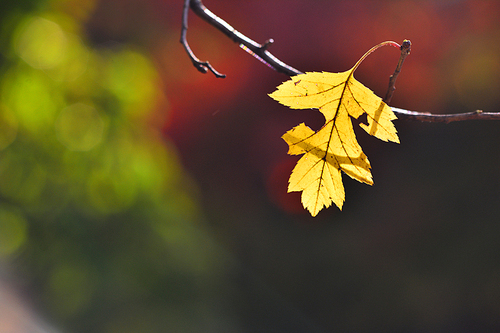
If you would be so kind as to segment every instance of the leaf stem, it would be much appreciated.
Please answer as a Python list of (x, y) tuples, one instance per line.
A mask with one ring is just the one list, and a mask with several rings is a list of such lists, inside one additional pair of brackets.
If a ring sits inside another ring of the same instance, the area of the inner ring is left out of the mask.
[(354, 72), (363, 60), (372, 53), (378, 49), (384, 46), (392, 46), (400, 49), (401, 47), (401, 45), (396, 42), (392, 41), (386, 41), (376, 45), (366, 52), (358, 61), (354, 66), (352, 72)]

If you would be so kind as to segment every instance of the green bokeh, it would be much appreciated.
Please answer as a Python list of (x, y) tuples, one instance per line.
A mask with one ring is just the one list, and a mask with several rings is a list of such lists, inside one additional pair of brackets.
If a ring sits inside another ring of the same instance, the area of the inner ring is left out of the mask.
[(27, 222), (21, 211), (7, 206), (0, 206), (0, 257), (5, 257), (14, 254), (18, 249), (24, 245), (27, 237)]
[(0, 258), (21, 276), (27, 289), (33, 290), (33, 304), (50, 321), (63, 328), (76, 332), (155, 332), (160, 327), (179, 328), (183, 331), (200, 328), (212, 301), (217, 299), (211, 288), (220, 272), (219, 251), (199, 225), (201, 217), (194, 193), (194, 186), (180, 165), (172, 145), (161, 134), (161, 124), (153, 122), (155, 112), (169, 112), (156, 109), (157, 99), (162, 96), (155, 67), (147, 55), (130, 45), (117, 43), (96, 47), (86, 42), (79, 19), (55, 10), (24, 12), (16, 8), (10, 13), (1, 13), (8, 19), (2, 30), (4, 49), (0, 86)]

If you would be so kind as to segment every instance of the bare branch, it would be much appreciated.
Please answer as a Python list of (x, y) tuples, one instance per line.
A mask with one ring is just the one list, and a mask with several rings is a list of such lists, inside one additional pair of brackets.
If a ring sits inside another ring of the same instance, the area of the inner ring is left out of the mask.
[(224, 74), (222, 74), (215, 70), (208, 61), (203, 62), (198, 59), (194, 54), (191, 49), (188, 43), (186, 38), (188, 26), (188, 16), (189, 6), (190, 0), (185, 0), (184, 4), (182, 20), (181, 36), (180, 41), (184, 47), (187, 53), (196, 69), (202, 73), (206, 73), (210, 70), (216, 77), (220, 78), (224, 78), (227, 76)]
[[(230, 25), (207, 9), (200, 0), (185, 0), (185, 4), (189, 2), (191, 9), (200, 17), (219, 30), (240, 46), (240, 47), (265, 64), (269, 67), (281, 73), (283, 73), (289, 76), (293, 76), (301, 73), (300, 71), (284, 63), (278, 59), (267, 50), (268, 46), (274, 42), (271, 38), (263, 44), (259, 44), (236, 30)], [(187, 13), (184, 21), (186, 22), (186, 30), (187, 28)]]
[[(216, 72), (208, 62), (202, 62), (194, 55), (189, 46), (186, 39), (187, 26), (188, 6), (200, 17), (223, 33), (236, 43), (247, 52), (271, 68), (281, 73), (292, 76), (304, 73), (286, 64), (267, 51), (268, 46), (274, 41), (270, 39), (263, 44), (259, 44), (236, 30), (230, 25), (212, 12), (204, 6), (201, 0), (185, 0), (184, 6), (181, 35), (181, 42), (184, 46), (190, 58), (197, 69), (205, 74), (209, 69), (218, 77), (225, 77), (225, 75)], [(500, 120), (500, 112), (485, 112), (478, 110), (471, 112), (455, 114), (436, 114), (412, 111), (393, 107), (391, 107), (393, 111), (399, 119), (413, 120), (427, 122), (438, 122), (447, 123), (456, 121), (475, 120)], [(395, 87), (395, 83), (405, 59), (410, 52), (411, 43), (404, 41), (401, 47), (401, 56), (395, 71), (390, 79), (388, 91), (384, 99), (387, 103), (391, 100)]]

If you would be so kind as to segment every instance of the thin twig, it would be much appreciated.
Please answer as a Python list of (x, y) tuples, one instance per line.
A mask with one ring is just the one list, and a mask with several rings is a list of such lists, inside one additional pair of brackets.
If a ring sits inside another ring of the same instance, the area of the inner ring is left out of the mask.
[(411, 44), (410, 40), (404, 40), (401, 46), (401, 54), (396, 68), (394, 72), (390, 77), (388, 89), (384, 99), (383, 99), (386, 104), (389, 104), (392, 98), (392, 96), (396, 88), (395, 87), (395, 83), (400, 72), (405, 59), (410, 54), (411, 48)]
[[(300, 71), (284, 63), (278, 59), (267, 50), (268, 46), (274, 42), (271, 38), (263, 44), (259, 44), (233, 28), (233, 27), (206, 8), (200, 0), (185, 0), (190, 3), (190, 7), (197, 15), (222, 32), (246, 51), (269, 67), (281, 73), (283, 73), (289, 76), (293, 76), (301, 73)], [(185, 20), (187, 23), (187, 16)]]
[(222, 74), (215, 70), (212, 66), (208, 61), (203, 62), (196, 57), (192, 51), (188, 43), (186, 38), (188, 26), (188, 16), (189, 6), (190, 0), (185, 0), (184, 3), (182, 22), (181, 35), (180, 42), (184, 47), (187, 53), (196, 69), (203, 73), (207, 73), (209, 69), (216, 77), (220, 78), (224, 78), (227, 76), (224, 74)]
[[(267, 51), (267, 47), (272, 43), (271, 39), (262, 45), (252, 40), (236, 30), (230, 25), (212, 12), (204, 6), (201, 0), (185, 0), (182, 24), (181, 37), (181, 41), (193, 63), (198, 70), (205, 73), (209, 70), (213, 72), (217, 77), (226, 77), (214, 70), (208, 62), (202, 62), (198, 60), (189, 47), (186, 39), (188, 6), (200, 17), (219, 30), (245, 50), (264, 63), (271, 68), (281, 73), (292, 76), (304, 73), (286, 64)], [(456, 121), (475, 120), (500, 120), (500, 112), (484, 112), (480, 110), (465, 113), (453, 114), (436, 114), (412, 111), (391, 107), (393, 111), (399, 119), (413, 120), (427, 122), (438, 122), (447, 123)], [(395, 88), (394, 85), (404, 60), (409, 53), (411, 45), (407, 45), (408, 49), (407, 54), (403, 56), (403, 47), (405, 41), (401, 47), (402, 53), (396, 69), (390, 80), (389, 89), (384, 100), (390, 101)]]

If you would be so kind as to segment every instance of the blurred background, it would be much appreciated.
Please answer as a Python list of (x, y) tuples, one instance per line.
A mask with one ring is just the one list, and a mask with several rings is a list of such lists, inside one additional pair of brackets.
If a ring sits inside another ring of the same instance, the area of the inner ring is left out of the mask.
[[(190, 12), (188, 39), (196, 55), (227, 75), (226, 80), (196, 71), (179, 42), (183, 0), (2, 0), (0, 10), (0, 333), (105, 332), (500, 332), (500, 122), (482, 121), (442, 124), (396, 121), (401, 145), (384, 143), (357, 130), (358, 140), (371, 161), (375, 185), (370, 187), (343, 176), (347, 199), (342, 212), (333, 206), (313, 218), (301, 207), (299, 193), (286, 193), (288, 178), (298, 156), (288, 156), (282, 134), (302, 122), (317, 130), (324, 123), (320, 112), (287, 109), (266, 96), (288, 77), (264, 66), (208, 24)], [(258, 43), (274, 37), (271, 53), (301, 71), (346, 71), (365, 51), (384, 40), (412, 40), (412, 52), (405, 62), (391, 106), (434, 113), (456, 113), (477, 110), (500, 111), (500, 1), (307, 1), (303, 0), (239, 1), (205, 0), (205, 5)], [(384, 47), (370, 56), (357, 70), (356, 78), (382, 97), (399, 57), (398, 50)]]

